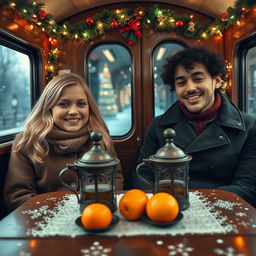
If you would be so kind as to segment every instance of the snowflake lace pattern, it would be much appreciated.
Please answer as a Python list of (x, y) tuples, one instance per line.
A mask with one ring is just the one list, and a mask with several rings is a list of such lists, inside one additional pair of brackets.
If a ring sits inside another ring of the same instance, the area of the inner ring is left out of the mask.
[[(123, 236), (146, 235), (173, 235), (171, 236), (189, 234), (225, 234), (231, 232), (237, 232), (237, 226), (229, 220), (227, 216), (223, 215), (221, 209), (232, 210), (240, 205), (240, 203), (236, 202), (235, 203), (216, 199), (216, 201), (212, 202), (200, 192), (197, 191), (189, 193), (191, 206), (183, 212), (184, 217), (181, 221), (173, 226), (164, 229), (152, 226), (149, 224), (142, 221), (131, 222), (122, 217), (118, 211), (115, 213), (120, 217), (120, 221), (115, 227), (104, 234), (105, 235), (121, 237)], [(46, 202), (45, 205), (29, 211), (22, 212), (30, 217), (33, 220), (39, 219), (35, 223), (35, 227), (27, 230), (27, 235), (42, 237), (53, 236), (57, 235), (74, 237), (86, 234), (85, 230), (75, 224), (75, 220), (80, 216), (79, 206), (75, 195), (66, 195), (61, 201), (59, 201), (53, 209), (49, 209)], [(236, 216), (241, 219), (240, 224), (246, 227), (247, 223), (242, 222), (243, 216)], [(117, 205), (123, 194), (117, 196)], [(54, 200), (53, 198), (48, 200)]]

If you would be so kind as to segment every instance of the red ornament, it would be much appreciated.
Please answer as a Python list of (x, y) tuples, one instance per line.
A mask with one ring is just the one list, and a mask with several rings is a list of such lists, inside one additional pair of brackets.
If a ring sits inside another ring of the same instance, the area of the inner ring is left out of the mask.
[(177, 26), (175, 27), (182, 27), (184, 24), (182, 20), (178, 20), (175, 25)]
[(128, 23), (130, 30), (136, 30), (140, 29), (140, 23), (141, 25), (140, 21), (137, 20), (137, 19), (133, 19), (128, 22)]
[(130, 40), (128, 42), (129, 45), (133, 45), (135, 42), (136, 41)]
[(93, 25), (94, 23), (94, 19), (91, 17), (87, 17), (89, 18), (85, 18), (87, 19), (85, 20), (88, 25)]
[(142, 34), (140, 30), (137, 30), (134, 32), (137, 37), (140, 38), (142, 37)]
[(54, 37), (51, 41), (51, 45), (55, 48), (59, 47), (58, 46), (58, 42), (59, 43), (57, 39), (55, 38)]
[(246, 8), (242, 8), (241, 11), (242, 11), (241, 18), (245, 18), (246, 14), (248, 10)]
[(228, 17), (228, 13), (226, 12), (225, 12), (220, 15), (220, 19), (223, 21), (227, 21)]
[(35, 23), (39, 20), (36, 18), (31, 18), (31, 21)]
[(38, 18), (42, 20), (46, 18), (47, 15), (45, 11), (44, 10), (40, 10), (38, 13)]
[(117, 28), (119, 24), (115, 19), (112, 19), (111, 26), (113, 28)]

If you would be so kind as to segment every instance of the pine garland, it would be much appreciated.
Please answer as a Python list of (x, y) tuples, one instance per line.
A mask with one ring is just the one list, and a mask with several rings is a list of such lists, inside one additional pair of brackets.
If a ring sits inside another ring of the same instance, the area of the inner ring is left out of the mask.
[[(150, 8), (139, 7), (135, 9), (130, 8), (111, 10), (104, 10), (101, 12), (96, 14), (92, 17), (88, 17), (84, 20), (75, 24), (70, 24), (66, 23), (62, 25), (56, 24), (52, 15), (45, 12), (43, 4), (28, 0), (2, 0), (1, 6), (9, 6), (19, 12), (21, 16), (42, 28), (42, 30), (51, 36), (62, 39), (74, 39), (91, 40), (108, 32), (114, 30), (118, 30), (127, 40), (134, 39), (136, 41), (139, 37), (135, 32), (149, 26), (155, 30), (160, 31), (171, 31), (179, 33), (189, 38), (207, 38), (216, 35), (220, 35), (224, 29), (240, 20), (249, 8), (255, 5), (255, 0), (236, 0), (234, 7), (230, 7), (223, 14), (216, 18), (214, 22), (210, 24), (199, 25), (194, 21), (192, 16), (185, 15), (179, 16), (173, 11), (169, 9), (164, 9), (160, 8), (156, 5)], [(130, 26), (131, 21), (136, 22), (136, 26)], [(132, 32), (128, 37), (126, 32)], [(126, 28), (127, 28), (125, 32), (120, 32)]]
[(18, 11), (22, 17), (30, 21), (31, 24), (39, 26), (42, 30), (49, 35), (53, 48), (50, 53), (48, 72), (50, 80), (54, 72), (54, 67), (60, 51), (57, 47), (56, 39), (92, 40), (97, 37), (114, 30), (118, 31), (130, 44), (134, 44), (138, 39), (142, 37), (142, 28), (149, 27), (157, 31), (161, 31), (176, 32), (188, 38), (205, 39), (214, 36), (222, 36), (223, 30), (239, 21), (245, 16), (248, 9), (255, 5), (255, 0), (236, 0), (234, 6), (229, 8), (211, 23), (201, 25), (197, 24), (192, 15), (184, 15), (180, 16), (170, 9), (165, 9), (159, 8), (157, 4), (150, 8), (137, 7), (136, 9), (129, 8), (110, 10), (105, 9), (91, 17), (87, 17), (82, 21), (75, 24), (65, 23), (59, 26), (53, 19), (53, 15), (49, 14), (44, 11), (44, 4), (28, 0), (2, 0), (1, 6), (8, 6), (13, 9)]

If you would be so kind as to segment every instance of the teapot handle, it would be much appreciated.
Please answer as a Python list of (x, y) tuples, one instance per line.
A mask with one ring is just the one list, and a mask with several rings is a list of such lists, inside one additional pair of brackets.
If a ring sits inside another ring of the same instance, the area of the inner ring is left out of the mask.
[(62, 180), (62, 176), (66, 171), (70, 170), (76, 173), (77, 176), (76, 167), (77, 166), (71, 165), (66, 165), (68, 166), (64, 168), (64, 169), (60, 171), (59, 175), (59, 179), (62, 185), (75, 194), (78, 200), (78, 203), (80, 203), (79, 197), (76, 191), (77, 190), (75, 190), (69, 185)]
[(154, 172), (153, 169), (152, 165), (149, 163), (147, 162), (150, 162), (146, 160), (148, 159), (143, 159), (143, 162), (139, 164), (136, 168), (136, 172), (139, 178), (150, 187), (151, 187), (153, 193), (154, 195), (155, 191), (154, 187), (151, 183), (141, 176), (139, 172), (141, 167), (144, 166), (148, 166), (152, 171), (153, 172)]

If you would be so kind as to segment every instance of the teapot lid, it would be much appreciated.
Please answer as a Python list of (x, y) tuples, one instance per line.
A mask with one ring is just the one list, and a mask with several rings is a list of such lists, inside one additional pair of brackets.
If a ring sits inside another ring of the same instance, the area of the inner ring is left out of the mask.
[(93, 145), (91, 149), (87, 152), (79, 159), (78, 158), (77, 163), (78, 165), (95, 164), (102, 164), (109, 163), (113, 161), (116, 161), (117, 159), (112, 157), (102, 146), (100, 142), (102, 139), (102, 133), (98, 131), (93, 131), (91, 132), (90, 133), (90, 138), (93, 143)]
[(188, 155), (180, 148), (176, 146), (173, 142), (173, 140), (176, 134), (175, 135), (175, 130), (171, 129), (172, 128), (168, 128), (164, 130), (163, 135), (164, 138), (166, 142), (165, 145), (158, 150), (155, 155), (152, 156), (152, 159), (157, 160), (164, 160), (175, 161), (179, 162), (188, 161), (192, 159), (192, 157)]

